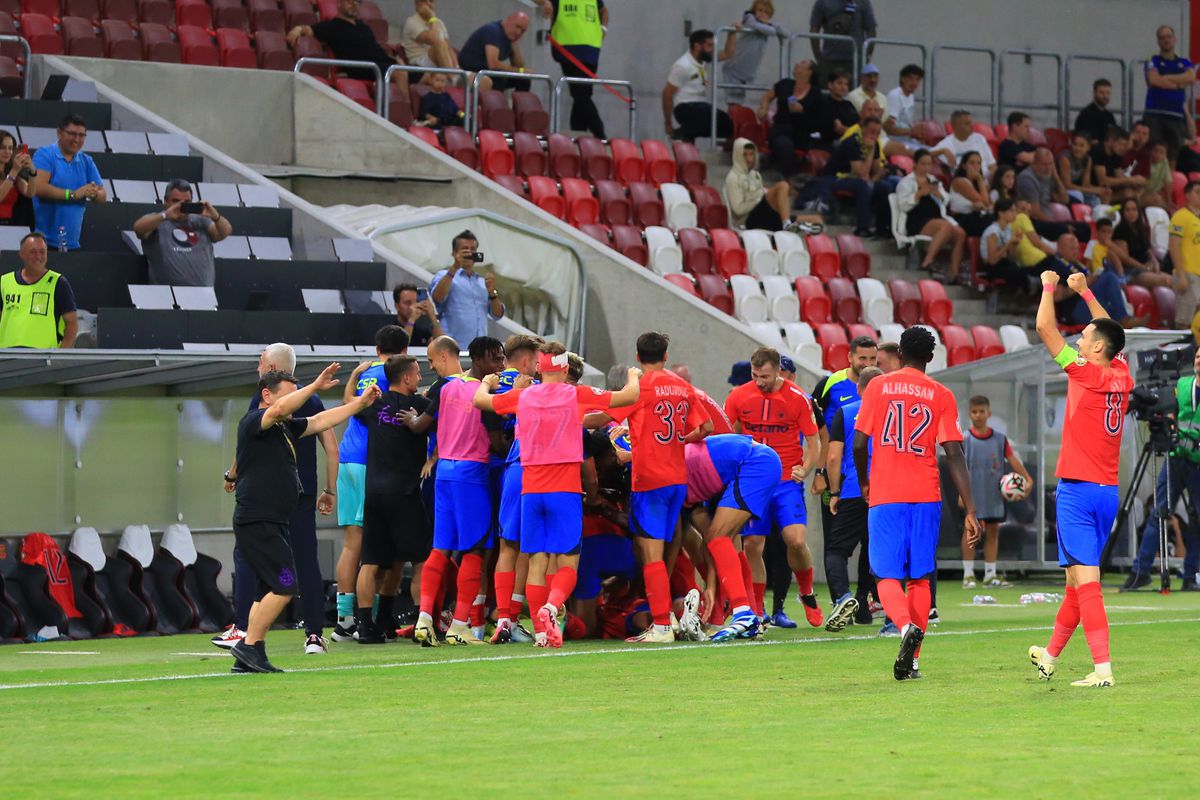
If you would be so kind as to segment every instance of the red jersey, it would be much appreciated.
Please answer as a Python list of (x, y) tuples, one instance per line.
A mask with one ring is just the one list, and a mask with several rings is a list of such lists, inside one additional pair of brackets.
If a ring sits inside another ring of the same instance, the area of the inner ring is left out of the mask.
[(762, 392), (753, 381), (734, 388), (726, 400), (725, 409), (729, 419), (734, 423), (740, 423), (742, 433), (749, 435), (757, 442), (767, 445), (778, 454), (782, 463), (782, 480), (790, 480), (793, 467), (803, 464), (803, 436), (816, 436), (818, 432), (811, 398), (799, 387), (790, 381), (784, 380), (779, 388), (771, 392)]
[(666, 370), (644, 372), (640, 380), (640, 394), (638, 402), (631, 406), (607, 411), (608, 415), (618, 422), (628, 419), (632, 452), (632, 491), (649, 491), (667, 486), (685, 485), (687, 481), (684, 440), (687, 434), (710, 420), (693, 387), (673, 373)]
[(713, 423), (712, 435), (733, 434), (732, 425), (724, 409), (712, 397), (702, 390), (695, 388), (695, 393)]
[(963, 440), (955, 398), (947, 388), (918, 370), (907, 367), (873, 380), (864, 392), (855, 430), (872, 437), (869, 479), (869, 500), (871, 506), (893, 503), (914, 503), (939, 502), (941, 498), (937, 446), (946, 442)]
[(1121, 437), (1130, 392), (1134, 386), (1124, 354), (1118, 353), (1107, 369), (1087, 361), (1068, 345), (1054, 359), (1066, 372), (1068, 380), (1065, 418), (1062, 427), (1062, 440), (1055, 476), (1061, 479), (1077, 480), (1104, 485), (1118, 485), (1118, 477)]

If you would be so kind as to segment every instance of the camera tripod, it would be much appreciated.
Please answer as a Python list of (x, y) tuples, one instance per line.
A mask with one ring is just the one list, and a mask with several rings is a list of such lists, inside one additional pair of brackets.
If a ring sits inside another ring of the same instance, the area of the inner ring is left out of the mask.
[[(1165, 472), (1165, 493), (1168, 503), (1172, 497), (1171, 490), (1172, 471), (1168, 463), (1172, 446), (1169, 440), (1161, 440), (1152, 434), (1151, 439), (1145, 443), (1135, 465), (1133, 477), (1119, 508), (1112, 528), (1103, 548), (1101, 558), (1101, 573), (1111, 571), (1111, 559), (1119, 531), (1124, 528), (1130, 517), (1140, 486), (1148, 468), (1155, 477), (1162, 471), (1162, 465), (1167, 464)], [(1166, 518), (1172, 513), (1170, 508), (1160, 514), (1157, 504), (1157, 486), (1154, 486), (1152, 511), (1158, 518), (1158, 540), (1160, 593), (1166, 594), (1170, 592), (1170, 577), (1168, 553), (1169, 531)], [(1184, 488), (1179, 496), (1185, 500), (1186, 507), (1191, 508), (1190, 500)]]

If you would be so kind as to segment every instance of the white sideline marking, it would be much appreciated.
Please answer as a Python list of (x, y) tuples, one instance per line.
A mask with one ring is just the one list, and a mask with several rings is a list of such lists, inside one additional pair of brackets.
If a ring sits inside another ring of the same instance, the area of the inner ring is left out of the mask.
[(37, 650), (27, 651), (17, 651), (21, 654), (44, 655), (99, 655), (99, 651), (77, 651), (55, 650)]
[[(1058, 608), (1058, 603), (1003, 604), (995, 603), (988, 604), (960, 603), (960, 607), (979, 608), (1031, 608), (1041, 606), (1052, 608)], [(1117, 611), (1176, 611), (1177, 609), (1166, 607), (1133, 606), (1117, 605), (1107, 605), (1106, 610), (1110, 612)]]
[[(677, 644), (669, 648), (644, 646), (596, 650), (458, 658), (434, 661), (415, 661), (346, 665), (289, 669), (287, 673), (319, 673), (382, 669), (413, 668), (486, 662), (520, 661), (537, 659), (585, 657), (635, 653), (646, 654), (660, 654), (696, 649), (732, 650), (737, 648), (829, 643), (852, 641), (880, 641), (893, 642), (892, 638), (882, 638), (871, 634), (858, 636), (807, 638), (722, 644), (701, 643)], [(0, 684), (0, 691), (27, 689), (148, 683), (214, 678), (234, 678), (234, 673), (224, 672), (79, 681), (57, 681), (16, 684)], [(1047, 631), (1051, 626), (1031, 626), (958, 631), (929, 632), (926, 636), (939, 637), (987, 635), (1005, 633)], [(1109, 623), (1111, 627), (1192, 623), (1200, 622), (1200, 617), (1164, 620), (1147, 620)]]
[(228, 650), (216, 650), (218, 651), (198, 652), (179, 652), (171, 654), (177, 656), (191, 656), (204, 657), (221, 656), (230, 657), (231, 655)]

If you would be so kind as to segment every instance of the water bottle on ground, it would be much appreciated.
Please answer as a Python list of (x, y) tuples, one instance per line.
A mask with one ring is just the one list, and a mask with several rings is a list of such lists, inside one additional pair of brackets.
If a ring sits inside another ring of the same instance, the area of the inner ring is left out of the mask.
[(1061, 595), (1054, 593), (1047, 593), (1038, 592), (1034, 593), (1027, 593), (1020, 596), (1019, 600), (1020, 604), (1025, 605), (1039, 603), (1052, 603), (1061, 602)]
[(972, 599), (973, 605), (989, 605), (996, 604), (996, 599), (994, 596), (986, 595), (975, 595)]

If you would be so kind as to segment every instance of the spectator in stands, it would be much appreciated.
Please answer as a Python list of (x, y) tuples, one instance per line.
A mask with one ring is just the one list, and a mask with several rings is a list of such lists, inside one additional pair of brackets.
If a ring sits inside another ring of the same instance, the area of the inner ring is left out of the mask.
[[(398, 325), (402, 326), (409, 339), (409, 344), (414, 347), (426, 347), (432, 339), (442, 336), (443, 332), (434, 303), (429, 298), (427, 292), (412, 284), (404, 283), (393, 288), (393, 298)], [(426, 296), (421, 298), (423, 291)]]
[(1092, 317), (1081, 297), (1066, 286), (1066, 279), (1074, 273), (1086, 274), (1088, 287), (1111, 318), (1127, 328), (1145, 324), (1146, 318), (1132, 318), (1126, 309), (1121, 283), (1116, 273), (1110, 270), (1090, 271), (1080, 258), (1080, 245), (1078, 239), (1070, 233), (1065, 233), (1058, 238), (1056, 254), (1047, 258), (1043, 263), (1043, 269), (1056, 271), (1062, 280), (1055, 289), (1054, 296), (1057, 318), (1068, 325), (1083, 326), (1091, 322)]
[[(490, 22), (476, 29), (468, 38), (459, 51), (460, 67), (474, 73), (485, 70), (522, 73), (526, 71), (526, 65), (518, 43), (528, 28), (529, 20), (527, 13), (516, 11), (501, 20)], [(492, 88), (502, 91), (509, 89), (526, 92), (530, 86), (528, 79), (497, 76), (490, 78), (486, 75), (480, 82), (481, 91)]]
[(776, 105), (776, 111), (768, 137), (774, 165), (786, 179), (794, 176), (798, 169), (798, 160), (795, 153), (796, 149), (806, 150), (819, 144), (822, 97), (820, 90), (813, 84), (814, 62), (806, 60), (794, 64), (791, 78), (780, 80), (760, 98), (757, 115), (760, 120), (767, 121), (769, 105), (773, 100)]
[[(711, 63), (714, 57), (714, 34), (708, 30), (695, 30), (689, 37), (689, 50), (673, 63), (662, 91), (662, 109), (666, 136), (690, 142), (711, 135), (711, 117), (712, 109), (709, 92), (709, 72), (705, 64)], [(717, 110), (717, 136), (724, 139), (732, 135), (732, 120), (726, 112)], [(736, 36), (732, 34), (727, 39), (725, 48), (715, 57), (722, 61), (732, 58), (736, 51)], [(733, 27), (740, 29), (742, 23), (738, 22)]]
[(1013, 254), (1018, 265), (1035, 277), (1045, 268), (1041, 266), (1047, 257), (1055, 254), (1055, 246), (1038, 235), (1029, 214), (1031, 204), (1025, 200), (1017, 200), (1014, 204), (1016, 214), (1012, 223), (1013, 236), (1017, 243), (1016, 248)]
[(1030, 115), (1015, 110), (1007, 116), (1008, 133), (1005, 139), (999, 144), (997, 158), (998, 163), (1011, 165), (1020, 173), (1033, 162), (1036, 147), (1027, 141), (1031, 124)]
[[(570, 0), (564, 3), (559, 0), (541, 0), (541, 13), (552, 19), (550, 34), (553, 59), (560, 64), (563, 75), (567, 77), (596, 78), (600, 53), (609, 20), (609, 12), (603, 0)], [(573, 101), (569, 121), (571, 130), (586, 130), (599, 139), (606, 139), (604, 124), (592, 99), (594, 86), (586, 84), (569, 84), (569, 90)]]
[(1171, 200), (1172, 184), (1172, 175), (1166, 145), (1162, 142), (1152, 142), (1150, 146), (1150, 172), (1143, 190), (1141, 198), (1143, 205), (1160, 207), (1171, 211), (1173, 204)]
[(1018, 199), (1029, 201), (1030, 207), (1029, 213), (1039, 234), (1049, 238), (1057, 238), (1066, 232), (1073, 231), (1079, 240), (1086, 241), (1090, 236), (1090, 227), (1087, 223), (1072, 221), (1054, 221), (1051, 217), (1051, 203), (1067, 204), (1069, 200), (1065, 187), (1055, 171), (1053, 154), (1047, 147), (1036, 148), (1030, 168), (1019, 173), (1016, 179), (1016, 192)]
[(989, 197), (994, 203), (1001, 199), (1016, 200), (1015, 193), (1016, 170), (1009, 164), (997, 167), (991, 178)]
[(1149, 125), (1152, 138), (1167, 144), (1169, 159), (1174, 160), (1188, 137), (1185, 109), (1188, 90), (1196, 79), (1195, 67), (1190, 60), (1176, 53), (1176, 36), (1172, 27), (1164, 25), (1159, 27), (1156, 34), (1159, 50), (1145, 65), (1145, 78), (1147, 87), (1145, 105), (1145, 120)]
[(1091, 152), (1095, 185), (1108, 188), (1113, 200), (1140, 194), (1146, 182), (1146, 177), (1126, 173), (1122, 165), (1124, 157), (1130, 146), (1129, 135), (1121, 128), (1115, 126), (1108, 129), (1103, 143), (1094, 147)]
[(846, 96), (857, 112), (861, 113), (863, 103), (868, 99), (874, 99), (882, 109), (881, 119), (888, 120), (888, 100), (886, 95), (878, 90), (880, 78), (880, 69), (874, 64), (866, 64), (862, 69), (859, 77), (860, 85)]
[(1116, 272), (1121, 279), (1123, 285), (1127, 282), (1122, 269), (1112, 247), (1113, 221), (1109, 218), (1103, 217), (1095, 221), (1095, 234), (1084, 249), (1083, 256), (1083, 262), (1092, 272), (1104, 269), (1110, 269)]
[(726, 178), (724, 186), (725, 202), (729, 209), (732, 226), (750, 229), (761, 229), (774, 232), (785, 229), (795, 231), (800, 229), (791, 219), (790, 186), (786, 180), (777, 181), (769, 190), (764, 187), (762, 176), (758, 169), (758, 152), (753, 142), (745, 138), (739, 138), (734, 141), (732, 167)]
[[(403, 25), (401, 43), (405, 53), (405, 59), (410, 66), (455, 69), (459, 68), (458, 57), (450, 43), (448, 31), (443, 21), (436, 16), (435, 4), (437, 0), (415, 0), (415, 13), (408, 17)], [(434, 73), (410, 73), (410, 80), (429, 84)]]
[[(933, 271), (933, 278), (952, 283), (960, 283), (960, 271), (966, 239), (965, 231), (950, 218), (945, 209), (945, 196), (940, 181), (931, 173), (933, 158), (929, 151), (922, 149), (915, 153), (913, 172), (901, 179), (896, 189), (897, 203), (900, 212), (906, 215), (905, 224), (907, 236), (928, 236), (931, 240), (920, 265), (921, 269)], [(934, 261), (947, 244), (951, 247), (950, 263), (947, 275), (934, 270)]]
[(1084, 203), (1093, 207), (1109, 200), (1111, 196), (1111, 188), (1102, 186), (1098, 186), (1093, 183), (1093, 167), (1088, 136), (1085, 132), (1075, 131), (1071, 137), (1070, 149), (1058, 156), (1058, 175), (1073, 203)]
[(961, 109), (953, 112), (950, 119), (951, 132), (929, 151), (951, 168), (956, 168), (962, 155), (971, 151), (978, 153), (982, 159), (985, 173), (990, 176), (997, 166), (989, 143), (980, 133), (973, 131), (973, 122), (970, 112)]
[(1151, 132), (1148, 123), (1144, 120), (1137, 120), (1131, 129), (1129, 135), (1129, 147), (1122, 159), (1121, 166), (1126, 175), (1140, 176), (1148, 179), (1150, 175), (1151, 151)]
[(1200, 181), (1189, 180), (1184, 189), (1185, 203), (1171, 216), (1170, 225), (1169, 250), (1172, 265), (1176, 291), (1178, 295), (1175, 313), (1175, 327), (1187, 329), (1192, 327), (1200, 299), (1200, 231)]
[(1116, 120), (1112, 112), (1108, 110), (1108, 105), (1111, 99), (1111, 82), (1105, 78), (1099, 78), (1093, 82), (1093, 100), (1079, 112), (1074, 125), (1074, 132), (1083, 135), (1092, 145), (1100, 143), (1104, 138), (1109, 127), (1117, 126)]
[(39, 148), (33, 158), (33, 165), (41, 178), (37, 182), (34, 200), (35, 229), (44, 234), (51, 245), (60, 249), (78, 249), (86, 204), (90, 202), (107, 203), (108, 197), (99, 172), (90, 155), (81, 151), (88, 132), (85, 120), (73, 112), (62, 120), (57, 129), (57, 145)]
[(979, 153), (968, 152), (963, 154), (951, 183), (947, 204), (947, 209), (969, 237), (979, 237), (993, 221), (992, 213), (992, 202), (989, 196), (988, 184), (983, 172), (982, 160)]
[(18, 148), (15, 137), (7, 130), (0, 130), (0, 162), (4, 177), (0, 181), (0, 225), (22, 226), (31, 229), (34, 221), (32, 199), (35, 193), (38, 174), (34, 167), (27, 147)]
[(0, 316), (0, 348), (29, 348), (48, 349), (73, 347), (78, 333), (78, 324), (74, 294), (66, 277), (47, 268), (48, 250), (45, 238), (40, 232), (31, 232), (22, 238), (19, 251), (22, 268), (0, 276), (0, 294), (4, 298)]
[(899, 86), (888, 92), (886, 96), (888, 115), (884, 123), (884, 131), (893, 139), (913, 151), (923, 146), (915, 137), (915, 94), (921, 83), (925, 73), (921, 66), (914, 64), (908, 64), (901, 69), (899, 77)]
[[(739, 42), (733, 57), (722, 69), (721, 76), (724, 82), (748, 85), (756, 83), (760, 66), (771, 38), (776, 37), (784, 41), (790, 36), (789, 32), (772, 22), (775, 12), (773, 0), (755, 0), (743, 15)], [(725, 94), (727, 104), (744, 104), (746, 94), (744, 89), (726, 89)]]
[(447, 334), (459, 342), (469, 342), (480, 336), (487, 336), (488, 320), (499, 320), (504, 316), (505, 308), (497, 291), (495, 275), (489, 272), (486, 277), (475, 272), (475, 264), (482, 260), (482, 254), (477, 252), (478, 240), (472, 232), (465, 230), (452, 239), (453, 264), (435, 275), (430, 285), (430, 293)]
[(177, 286), (213, 286), (215, 281), (213, 244), (232, 235), (232, 224), (207, 201), (196, 204), (204, 207), (200, 213), (185, 213), (182, 205), (192, 203), (192, 188), (186, 180), (176, 178), (169, 182), (164, 193), (164, 211), (148, 213), (133, 222), (133, 231), (143, 243), (143, 249), (148, 262), (150, 283)]
[[(332, 51), (337, 59), (374, 62), (383, 75), (392, 66), (402, 63), (398, 57), (388, 52), (379, 44), (370, 28), (358, 18), (359, 0), (337, 0), (337, 17), (310, 25), (297, 25), (287, 33), (286, 40), (293, 48), (301, 36), (313, 36)], [(346, 69), (346, 75), (354, 79), (374, 81), (375, 75), (370, 69)], [(407, 94), (408, 76), (403, 72), (397, 72), (393, 80), (403, 92)]]
[(1152, 246), (1151, 230), (1144, 208), (1136, 198), (1128, 198), (1121, 203), (1119, 219), (1114, 229), (1112, 241), (1109, 247), (1128, 283), (1148, 287), (1171, 285), (1171, 276), (1162, 271), (1159, 260)]
[[(895, 155), (911, 157), (913, 152), (902, 144), (888, 137), (886, 131), (880, 131), (880, 145), (885, 158)], [(883, 110), (875, 98), (869, 98), (864, 101), (859, 114), (860, 119), (870, 117), (884, 118)], [(840, 138), (845, 139), (856, 134), (861, 127), (857, 121), (845, 131)]]
[(875, 236), (872, 226), (873, 211), (877, 223), (881, 215), (881, 206), (886, 210), (891, 186), (882, 180), (886, 175), (879, 137), (882, 127), (879, 117), (864, 118), (859, 134), (840, 142), (826, 165), (821, 178), (815, 182), (819, 200), (817, 212), (825, 214), (834, 208), (834, 192), (848, 192), (853, 194), (855, 202), (855, 234), (864, 237)]
[(430, 90), (422, 96), (417, 115), (417, 124), (438, 129), (453, 126), (463, 126), (464, 114), (452, 97), (445, 90), (448, 82), (446, 74), (436, 73), (430, 76)]
[[(874, 38), (877, 34), (877, 24), (871, 0), (815, 0), (810, 17), (810, 32), (853, 37), (854, 44), (841, 41), (828, 41), (823, 43), (816, 39), (810, 40), (814, 57), (819, 63), (822, 73), (828, 80), (834, 72), (840, 70), (848, 73), (854, 69), (854, 51), (861, 52), (866, 38)], [(866, 52), (866, 59), (870, 59), (873, 51), (873, 47)]]
[(828, 82), (827, 90), (817, 111), (818, 118), (816, 123), (820, 138), (822, 149), (833, 150), (837, 143), (849, 127), (859, 122), (859, 116), (852, 103), (847, 99), (850, 83), (849, 73), (835, 69)]
[(1027, 295), (1032, 284), (1030, 275), (1014, 260), (1021, 239), (1013, 229), (1013, 223), (1017, 215), (1013, 200), (1003, 199), (996, 202), (994, 207), (995, 221), (984, 230), (980, 243), (980, 258), (983, 264), (985, 276), (991, 281), (1003, 281), (1006, 287), (1021, 295)]

